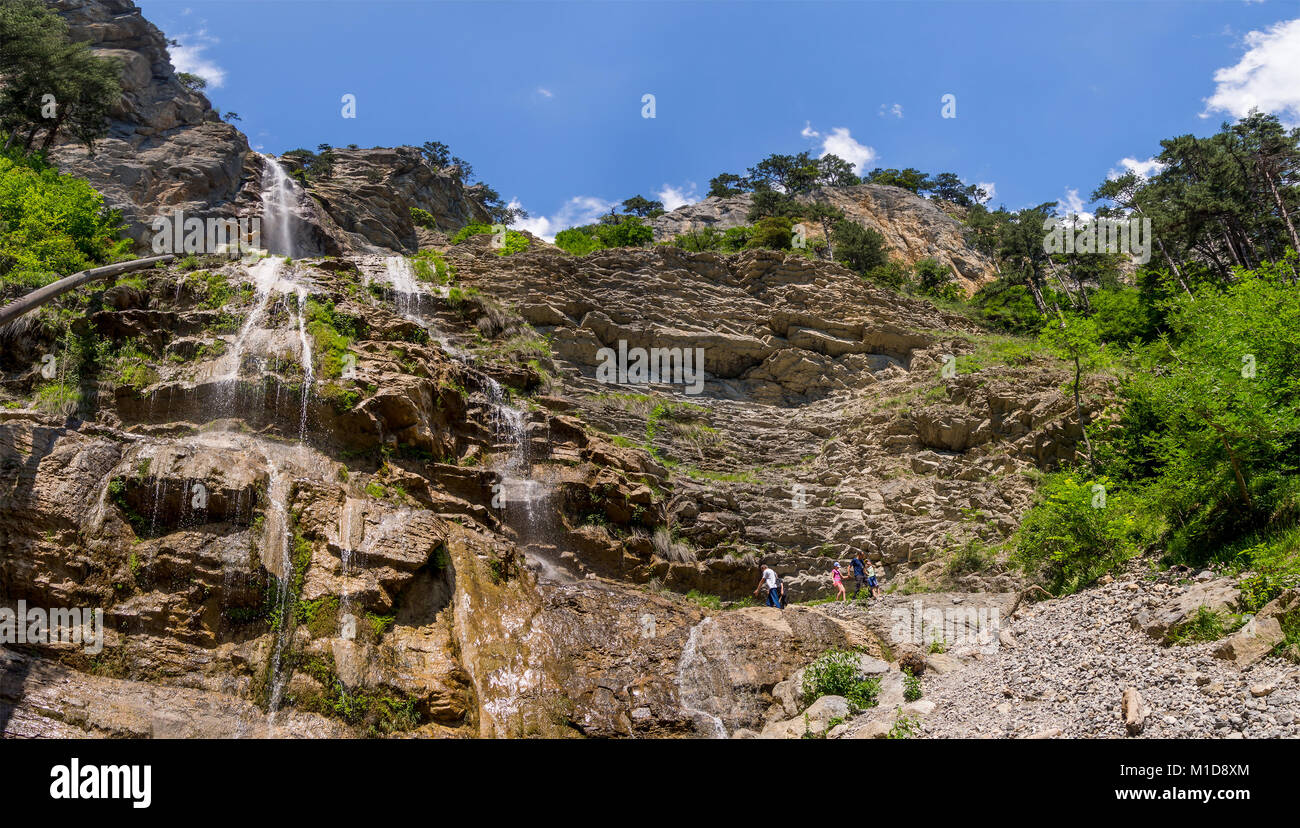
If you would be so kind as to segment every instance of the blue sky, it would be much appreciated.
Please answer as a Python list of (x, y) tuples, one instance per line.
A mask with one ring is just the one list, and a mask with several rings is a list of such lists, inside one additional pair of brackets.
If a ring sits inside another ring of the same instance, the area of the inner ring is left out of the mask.
[[(147, 17), (184, 46), (172, 53), (177, 67), (209, 77), (212, 105), (238, 114), (252, 146), (273, 153), (320, 144), (384, 146), (441, 140), (472, 164), (478, 177), (533, 213), (528, 228), (548, 236), (632, 195), (697, 201), (719, 171), (740, 172), (771, 152), (832, 151), (861, 165), (955, 172), (967, 181), (994, 184), (994, 203), (1016, 208), (1058, 198), (1079, 208), (1108, 171), (1150, 158), (1162, 137), (1211, 131), (1255, 104), (1300, 124), (1300, 3), (1292, 2), (733, 2), (408, 2), (281, 0), (137, 0)], [(356, 118), (342, 118), (342, 95), (356, 95)], [(943, 95), (956, 96), (956, 118), (941, 118)], [(642, 118), (645, 94), (655, 95), (655, 118)]]

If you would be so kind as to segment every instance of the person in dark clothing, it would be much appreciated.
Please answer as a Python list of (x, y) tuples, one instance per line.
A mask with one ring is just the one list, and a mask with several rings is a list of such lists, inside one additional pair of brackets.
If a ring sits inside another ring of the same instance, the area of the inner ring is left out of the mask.
[[(866, 567), (863, 554), (860, 550), (851, 560), (852, 570), (855, 582), (855, 589), (852, 596), (855, 600), (862, 589), (867, 583)], [(868, 598), (871, 594), (870, 589), (868, 591)]]

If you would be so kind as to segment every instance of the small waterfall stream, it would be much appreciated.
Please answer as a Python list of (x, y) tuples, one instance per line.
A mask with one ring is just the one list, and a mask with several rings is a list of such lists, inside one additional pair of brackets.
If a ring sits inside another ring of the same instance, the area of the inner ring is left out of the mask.
[(709, 680), (709, 658), (701, 654), (699, 643), (701, 630), (713, 622), (713, 618), (707, 618), (691, 628), (679, 661), (677, 679), (679, 703), (684, 711), (695, 715), (697, 728), (710, 738), (727, 739), (728, 735), (723, 721), (717, 716), (703, 709), (714, 697), (708, 688)]
[(314, 371), (311, 346), (306, 329), (306, 310), (307, 292), (305, 287), (299, 285), (296, 290), (297, 294), (297, 315), (301, 364), (303, 375), (300, 408), (299, 443), (306, 442), (308, 406), (311, 392), (314, 385)]

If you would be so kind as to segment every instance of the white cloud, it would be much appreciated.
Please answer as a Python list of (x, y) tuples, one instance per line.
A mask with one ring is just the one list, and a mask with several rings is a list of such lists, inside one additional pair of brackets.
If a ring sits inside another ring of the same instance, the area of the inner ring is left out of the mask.
[(1065, 190), (1065, 197), (1057, 202), (1064, 210), (1067, 215), (1076, 216), (1081, 220), (1086, 221), (1091, 221), (1093, 217), (1092, 213), (1084, 211), (1085, 202), (1081, 199), (1077, 188), (1067, 188)]
[(1252, 108), (1278, 115), (1280, 119), (1293, 125), (1300, 123), (1300, 19), (1277, 22), (1265, 31), (1251, 31), (1243, 38), (1247, 50), (1236, 65), (1218, 69), (1214, 75), (1216, 86), (1214, 94), (1205, 100), (1206, 108), (1201, 114), (1202, 119), (1210, 116), (1210, 112), (1226, 112), (1237, 118), (1247, 115)]
[(1151, 157), (1145, 160), (1140, 160), (1130, 157), (1125, 157), (1119, 161), (1120, 168), (1112, 168), (1107, 175), (1108, 179), (1115, 179), (1127, 172), (1135, 173), (1140, 179), (1146, 179), (1164, 169), (1164, 165), (1155, 158)]
[(895, 103), (891, 105), (881, 104), (878, 115), (883, 118), (889, 116), (901, 119), (904, 117), (903, 112), (903, 108), (901, 104)]
[[(594, 223), (600, 216), (609, 212), (617, 203), (590, 196), (577, 196), (570, 199), (552, 216), (534, 216), (516, 221), (512, 226), (517, 229), (528, 231), (550, 243), (554, 243), (554, 237), (557, 232), (572, 227)], [(516, 199), (512, 199), (507, 206), (517, 208), (523, 205)]]
[(194, 74), (204, 79), (211, 88), (219, 88), (223, 86), (225, 78), (225, 70), (214, 61), (203, 54), (209, 46), (219, 42), (217, 38), (210, 37), (205, 29), (200, 29), (194, 33), (179, 35), (176, 39), (180, 45), (170, 48), (170, 54), (172, 63), (177, 72)]
[(680, 188), (665, 184), (662, 190), (656, 193), (657, 198), (664, 203), (665, 210), (671, 211), (685, 205), (697, 203), (700, 199), (696, 192), (696, 183), (688, 182)]
[(834, 127), (828, 135), (824, 135), (812, 129), (810, 123), (800, 132), (804, 138), (822, 138), (820, 158), (832, 153), (853, 165), (856, 174), (861, 175), (867, 165), (878, 157), (876, 151), (871, 147), (861, 144), (852, 137), (849, 129), (845, 127)]
[(987, 196), (981, 203), (987, 203), (992, 202), (996, 195), (996, 186), (994, 182), (985, 182), (981, 181), (977, 182), (977, 186), (986, 192)]
[(553, 98), (553, 93), (549, 90), (539, 86), (536, 92), (546, 98)]

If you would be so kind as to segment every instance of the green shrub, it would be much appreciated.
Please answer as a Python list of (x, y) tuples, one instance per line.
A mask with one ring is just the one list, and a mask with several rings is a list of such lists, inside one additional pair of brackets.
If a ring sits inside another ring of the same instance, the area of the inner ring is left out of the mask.
[(608, 225), (597, 225), (596, 234), (603, 246), (608, 248), (619, 247), (639, 247), (650, 243), (653, 239), (653, 230), (642, 223), (641, 219), (633, 216), (629, 216), (624, 218), (616, 224)]
[(555, 245), (570, 254), (581, 256), (603, 248), (601, 242), (583, 228), (570, 228), (557, 233), (555, 239)]
[(897, 718), (886, 737), (888, 739), (908, 739), (920, 733), (920, 722), (916, 717), (908, 715), (904, 715)]
[(903, 672), (904, 690), (904, 701), (909, 702), (917, 701), (922, 698), (922, 689), (920, 679), (912, 673), (906, 670)]
[(879, 678), (866, 677), (861, 673), (859, 655), (849, 651), (830, 649), (825, 652), (806, 668), (803, 677), (802, 695), (804, 704), (809, 705), (822, 695), (841, 695), (857, 708), (868, 708), (876, 705), (880, 689)]
[(950, 301), (959, 301), (963, 295), (959, 286), (950, 268), (934, 259), (927, 258), (917, 262), (914, 269), (918, 289), (923, 294)]
[[(528, 248), (530, 243), (528, 237), (517, 231), (506, 229), (501, 247), (497, 248), (498, 255), (505, 256), (520, 252)], [(452, 237), (451, 244), (456, 245), (475, 235), (496, 235), (493, 225), (478, 223), (471, 223), (460, 230)]]
[(1107, 478), (1090, 479), (1075, 471), (1064, 471), (1047, 476), (1037, 492), (1035, 504), (1024, 517), (1015, 537), (1014, 560), (1027, 571), (1045, 577), (1052, 592), (1058, 595), (1070, 594), (1092, 583), (1104, 574), (1121, 565), (1140, 551), (1141, 540), (1135, 513), (1138, 505), (1119, 488), (1113, 488)]
[(357, 334), (358, 320), (346, 315), (336, 313), (333, 302), (309, 299), (306, 304), (307, 331), (312, 337), (314, 356), (320, 374), (327, 379), (341, 378), (345, 356)]
[[(877, 231), (848, 220), (841, 220), (836, 223), (832, 231), (832, 239), (835, 259), (860, 275), (867, 276), (879, 268), (885, 268), (889, 263), (884, 236)], [(876, 275), (881, 276), (892, 277), (894, 272), (885, 270)]]
[(789, 217), (777, 216), (769, 216), (758, 220), (754, 223), (746, 247), (750, 249), (763, 249), (788, 250), (792, 248), (793, 221)]
[(493, 232), (492, 225), (480, 223), (470, 223), (458, 231), (452, 236), (451, 243), (457, 245), (474, 235), (491, 235)]
[(417, 207), (411, 207), (410, 212), (411, 222), (418, 227), (423, 227), (432, 230), (437, 230), (436, 221), (433, 215), (427, 211)]
[(1200, 606), (1194, 616), (1182, 624), (1169, 630), (1166, 637), (1170, 643), (1186, 645), (1196, 643), (1217, 641), (1241, 625), (1238, 619), (1204, 606)]
[(85, 181), (63, 174), (37, 158), (12, 151), (0, 152), (0, 289), (10, 283), (30, 287), (42, 286), (57, 278), (127, 256), (131, 241), (119, 238), (122, 227), (120, 214), (105, 207), (103, 197)]
[(442, 285), (446, 285), (456, 280), (456, 271), (454, 266), (447, 262), (443, 254), (434, 250), (426, 249), (418, 252), (411, 260), (412, 268), (417, 279)]

